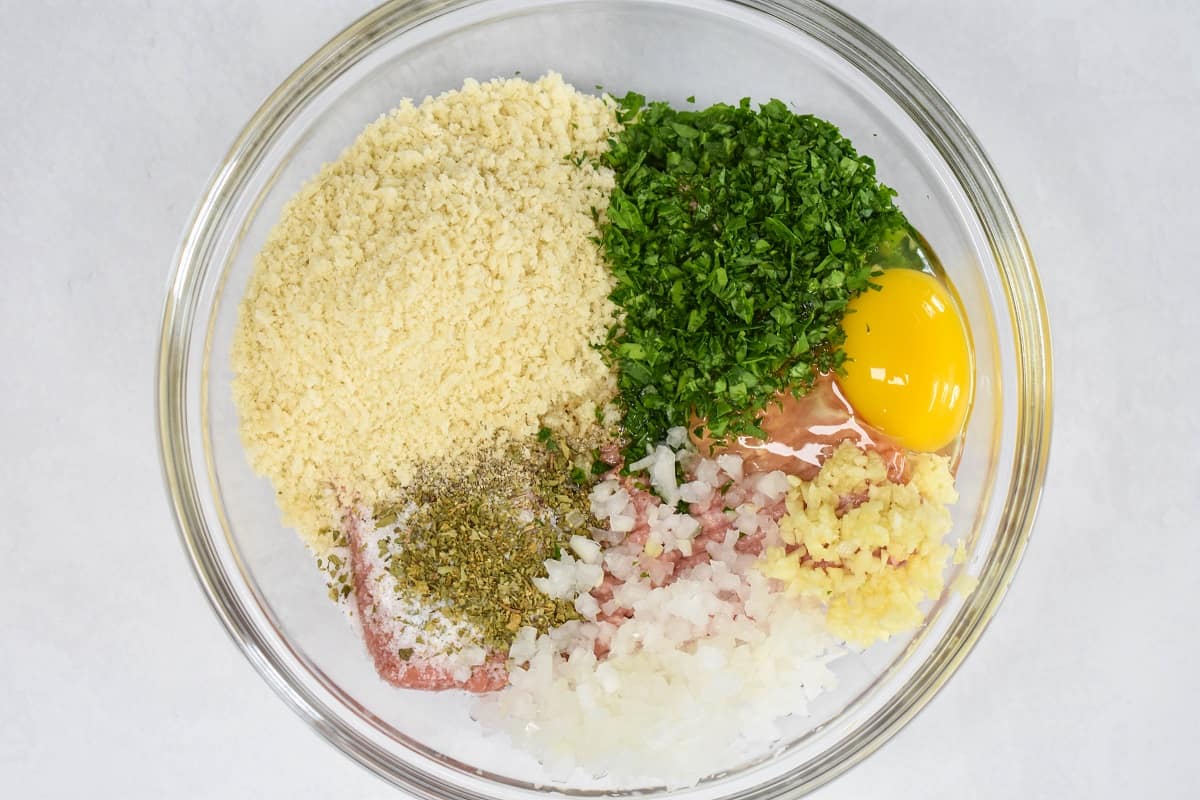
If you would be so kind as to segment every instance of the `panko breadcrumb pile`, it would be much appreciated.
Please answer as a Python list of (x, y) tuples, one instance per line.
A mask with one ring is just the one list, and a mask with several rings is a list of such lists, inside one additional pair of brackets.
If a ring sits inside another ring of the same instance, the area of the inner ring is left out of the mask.
[(452, 462), (501, 438), (533, 435), (547, 414), (566, 432), (588, 425), (613, 391), (612, 376), (593, 344), (603, 340), (614, 320), (610, 275), (596, 243), (596, 214), (606, 210), (613, 174), (578, 158), (599, 153), (618, 124), (610, 101), (577, 92), (553, 72), (533, 83), (521, 80), (466, 81), (462, 88), (415, 105), (407, 101), (368, 127), (352, 145), (290, 200), (262, 250), (242, 303), (233, 351), (233, 392), (241, 417), (241, 435), (254, 469), (272, 480), (286, 524), (296, 527), (318, 553), (330, 544), (323, 534), (334, 525), (339, 501), (369, 505), (412, 478), (414, 467), (431, 461)]

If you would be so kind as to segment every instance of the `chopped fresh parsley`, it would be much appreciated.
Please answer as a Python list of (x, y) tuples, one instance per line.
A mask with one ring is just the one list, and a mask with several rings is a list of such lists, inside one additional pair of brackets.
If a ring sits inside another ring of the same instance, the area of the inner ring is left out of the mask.
[(560, 447), (553, 437), (553, 432), (548, 428), (543, 426), (539, 430), (537, 436), (538, 441), (543, 444), (547, 451), (553, 453), (560, 452)]
[(794, 114), (778, 99), (754, 109), (746, 98), (736, 106), (720, 104), (705, 109), (681, 111), (632, 93), (618, 100), (622, 129), (600, 160), (615, 171), (616, 184), (601, 232), (601, 242), (617, 283), (610, 297), (623, 310), (623, 321), (611, 331), (603, 349), (619, 370), (620, 400), (630, 441), (627, 455), (637, 458), (675, 426), (689, 425), (692, 415), (704, 420), (713, 437), (761, 433), (757, 423), (771, 397), (783, 389), (802, 395), (818, 372), (837, 370), (843, 361), (841, 318), (848, 300), (868, 287), (869, 256), (888, 232), (907, 224), (893, 203), (894, 191), (876, 181), (873, 160), (859, 155), (833, 124), (811, 116)]

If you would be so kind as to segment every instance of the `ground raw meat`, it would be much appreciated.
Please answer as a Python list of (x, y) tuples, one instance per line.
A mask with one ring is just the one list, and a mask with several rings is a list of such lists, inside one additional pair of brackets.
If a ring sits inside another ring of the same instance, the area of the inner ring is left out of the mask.
[[(472, 692), (486, 692), (498, 690), (507, 684), (506, 655), (496, 652), (487, 653), (482, 664), (469, 665), (457, 662), (438, 648), (452, 648), (457, 644), (447, 640), (424, 648), (414, 643), (422, 619), (405, 617), (403, 606), (398, 614), (395, 599), (384, 592), (396, 593), (395, 581), (382, 567), (382, 562), (372, 554), (376, 548), (373, 523), (354, 514), (348, 514), (345, 526), (350, 544), (350, 558), (354, 589), (354, 600), (361, 624), (366, 645), (382, 678), (396, 687), (429, 690), (460, 688)], [(401, 650), (408, 651), (403, 658)]]
[[(770, 497), (759, 490), (763, 476), (773, 468), (804, 476), (818, 469), (839, 441), (852, 440), (861, 449), (877, 452), (883, 457), (894, 480), (906, 471), (904, 452), (885, 437), (855, 423), (847, 408), (840, 411), (840, 397), (831, 381), (823, 380), (802, 400), (787, 406), (785, 410), (805, 417), (776, 418), (771, 431), (785, 437), (800, 450), (807, 443), (816, 464), (810, 465), (798, 456), (784, 456), (781, 449), (733, 448), (719, 452), (737, 456), (735, 475), (716, 471), (709, 463), (715, 489), (704, 501), (689, 503), (688, 512), (700, 525), (690, 542), (690, 554), (668, 546), (655, 556), (645, 551), (657, 520), (661, 518), (661, 499), (648, 488), (644, 474), (620, 475), (620, 461), (605, 454), (610, 463), (619, 463), (604, 477), (618, 482), (620, 489), (628, 494), (628, 513), (634, 517), (633, 527), (613, 549), (635, 558), (642, 575), (654, 587), (666, 586), (689, 574), (697, 565), (711, 562), (716, 554), (759, 557), (767, 546), (780, 546), (789, 554), (805, 548), (780, 540), (779, 522), (787, 512), (785, 498), (777, 487)], [(604, 580), (591, 594), (603, 609), (596, 621), (620, 627), (633, 613), (612, 601), (623, 581), (606, 568)], [(842, 495), (835, 513), (840, 517), (869, 499), (864, 491)], [(800, 561), (818, 568), (839, 567), (838, 563), (814, 559), (801, 551)], [(697, 462), (692, 461), (686, 479), (697, 479)], [(608, 649), (603, 639), (597, 642), (597, 656), (603, 656)], [(744, 513), (745, 525), (738, 520)]]
[[(813, 479), (824, 462), (842, 441), (851, 441), (863, 450), (878, 452), (886, 463), (890, 479), (899, 482), (907, 481), (904, 449), (886, 435), (857, 417), (832, 376), (827, 374), (819, 377), (809, 392), (798, 399), (785, 392), (778, 395), (765, 409), (760, 424), (766, 435), (765, 440), (742, 435), (716, 451), (743, 456), (746, 472), (780, 470), (807, 481)], [(714, 449), (711, 439), (701, 438), (695, 442), (702, 453), (711, 454)], [(693, 430), (703, 421), (694, 419), (689, 429)]]

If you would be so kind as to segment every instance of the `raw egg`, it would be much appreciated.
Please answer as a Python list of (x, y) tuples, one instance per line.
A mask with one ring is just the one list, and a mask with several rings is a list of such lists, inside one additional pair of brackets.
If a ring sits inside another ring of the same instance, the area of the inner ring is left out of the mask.
[(954, 300), (944, 284), (928, 273), (895, 267), (871, 278), (882, 290), (869, 289), (849, 302), (842, 326), (846, 334), (844, 349), (848, 358), (838, 382), (857, 415), (910, 450), (936, 451), (952, 443), (962, 431), (972, 398), (974, 366), (967, 330)]

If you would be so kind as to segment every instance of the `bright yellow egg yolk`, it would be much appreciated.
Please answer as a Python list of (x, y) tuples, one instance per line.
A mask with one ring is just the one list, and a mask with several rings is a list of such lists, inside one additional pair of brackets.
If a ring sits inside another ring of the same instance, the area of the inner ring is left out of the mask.
[(863, 419), (910, 450), (936, 451), (950, 444), (961, 433), (972, 397), (974, 368), (967, 330), (947, 287), (930, 274), (896, 267), (870, 279), (882, 289), (870, 289), (850, 301), (842, 325), (845, 332), (845, 375), (837, 379), (853, 409)]

